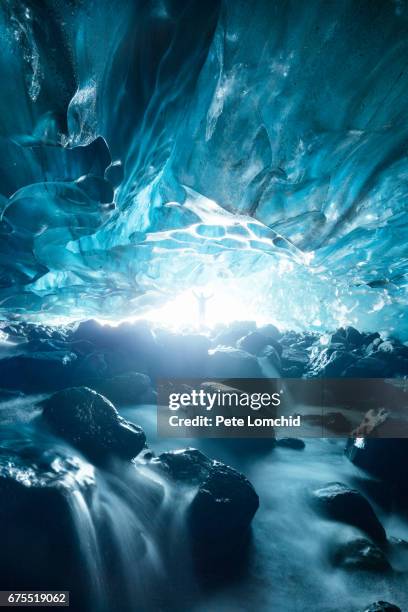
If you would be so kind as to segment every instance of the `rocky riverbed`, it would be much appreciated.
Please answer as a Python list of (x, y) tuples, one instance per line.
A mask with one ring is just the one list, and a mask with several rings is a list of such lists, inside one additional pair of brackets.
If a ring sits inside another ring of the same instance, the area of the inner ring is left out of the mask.
[[(322, 335), (280, 331), (272, 325), (257, 328), (253, 322), (240, 322), (207, 334), (174, 334), (142, 322), (109, 327), (90, 321), (61, 328), (13, 322), (3, 326), (0, 367), (0, 488), (3, 493), (0, 503), (2, 554), (0, 564), (2, 589), (71, 589), (73, 609), (107, 611), (211, 610), (298, 610), (321, 612), (355, 612), (405, 609), (408, 604), (405, 585), (408, 568), (408, 527), (406, 516), (406, 440), (385, 439), (282, 439), (270, 444), (232, 440), (158, 440), (155, 421), (156, 376), (264, 377), (273, 370), (277, 376), (405, 377), (408, 348), (396, 339), (346, 328)], [(394, 602), (399, 608), (384, 603), (370, 604), (373, 600)]]

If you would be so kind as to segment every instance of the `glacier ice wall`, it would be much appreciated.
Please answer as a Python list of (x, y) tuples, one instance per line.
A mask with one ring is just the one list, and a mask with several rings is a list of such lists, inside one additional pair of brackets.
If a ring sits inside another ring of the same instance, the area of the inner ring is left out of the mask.
[(117, 317), (140, 313), (192, 286), (222, 283), (254, 292), (259, 309), (287, 326), (329, 328), (344, 323), (406, 334), (408, 79), (408, 7), (406, 1), (242, 0), (5, 0), (0, 7), (0, 73), (3, 83), (0, 98), (0, 312), (5, 318), (12, 313), (26, 317), (55, 315)]

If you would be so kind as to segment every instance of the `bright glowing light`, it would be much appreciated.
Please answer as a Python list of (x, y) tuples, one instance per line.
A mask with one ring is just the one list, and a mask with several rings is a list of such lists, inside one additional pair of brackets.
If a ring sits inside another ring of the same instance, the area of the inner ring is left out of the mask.
[[(207, 285), (193, 288), (181, 293), (174, 299), (157, 309), (146, 314), (143, 318), (165, 326), (180, 329), (194, 328), (192, 329), (210, 328), (222, 323), (227, 324), (234, 320), (256, 320), (261, 323), (263, 322), (242, 294), (238, 297), (232, 289), (217, 285)], [(202, 294), (208, 298), (205, 305), (205, 317), (204, 324), (200, 325), (199, 299), (195, 296)]]

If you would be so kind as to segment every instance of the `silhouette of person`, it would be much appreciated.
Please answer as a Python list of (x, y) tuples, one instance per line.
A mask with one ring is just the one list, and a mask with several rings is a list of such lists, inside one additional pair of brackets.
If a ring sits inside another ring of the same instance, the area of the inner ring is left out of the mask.
[(201, 328), (205, 327), (206, 321), (206, 314), (207, 302), (214, 296), (211, 294), (206, 296), (203, 292), (199, 292), (193, 291), (193, 294), (197, 301), (198, 309), (198, 314), (199, 324)]

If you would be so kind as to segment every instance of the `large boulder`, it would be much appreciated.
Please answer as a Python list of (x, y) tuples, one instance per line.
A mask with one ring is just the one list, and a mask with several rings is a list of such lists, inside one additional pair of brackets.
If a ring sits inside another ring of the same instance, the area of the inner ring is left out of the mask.
[(111, 328), (102, 325), (95, 320), (91, 319), (79, 323), (77, 327), (73, 331), (71, 335), (71, 341), (87, 341), (96, 346), (106, 346), (107, 340), (107, 335), (110, 332)]
[(375, 541), (383, 545), (386, 540), (386, 533), (370, 504), (357, 490), (352, 489), (343, 483), (333, 482), (313, 491), (312, 495), (312, 499), (314, 506), (330, 519), (349, 524), (354, 526), (360, 529), (368, 535)]
[(106, 397), (112, 402), (122, 405), (130, 405), (152, 403), (156, 401), (156, 395), (152, 387), (150, 377), (145, 374), (136, 372), (127, 372), (111, 378), (95, 381), (94, 389)]
[(67, 350), (65, 351), (41, 352), (36, 352), (24, 355), (20, 355), (0, 360), (0, 387), (10, 389), (21, 390), (30, 393), (60, 389), (70, 384), (77, 358), (76, 354)]
[(133, 370), (147, 373), (157, 357), (157, 347), (155, 339), (149, 324), (143, 321), (138, 321), (134, 323), (123, 323), (117, 326), (102, 325), (93, 320), (80, 323), (70, 336), (70, 341), (86, 341), (91, 343), (97, 352), (103, 353), (108, 362), (110, 357), (110, 371), (111, 375), (119, 374), (126, 371)]
[(291, 346), (287, 347), (284, 347), (281, 355), (282, 371), (282, 376), (292, 377), (301, 376), (306, 370), (309, 364), (310, 356), (306, 350), (295, 346)]
[(210, 352), (208, 364), (207, 376), (218, 378), (262, 378), (263, 374), (260, 367), (257, 359), (252, 355), (244, 351), (232, 348), (218, 348)]
[(257, 328), (257, 331), (269, 339), (273, 339), (273, 340), (277, 341), (281, 338), (282, 334), (276, 326), (270, 323), (268, 324), (262, 325)]
[(214, 345), (216, 346), (235, 347), (236, 343), (242, 338), (250, 333), (256, 329), (256, 323), (252, 321), (235, 321), (223, 329), (218, 333), (214, 339)]
[(359, 537), (338, 545), (332, 553), (331, 558), (333, 565), (348, 570), (360, 570), (383, 573), (392, 569), (383, 551), (377, 546), (365, 538)]
[(305, 447), (305, 443), (302, 439), (289, 437), (285, 437), (276, 440), (276, 446), (284, 448), (289, 448), (295, 450), (303, 450)]
[[(368, 472), (379, 479), (386, 495), (398, 502), (404, 503), (408, 498), (408, 438), (398, 438), (356, 437), (348, 440), (345, 451), (346, 455), (355, 465)], [(380, 427), (381, 423), (377, 426)]]
[(133, 459), (145, 446), (145, 434), (141, 428), (121, 418), (114, 406), (108, 399), (93, 390), (86, 387), (73, 387), (56, 393), (42, 403), (44, 418), (54, 431), (80, 450), (94, 461), (100, 461), (111, 455), (115, 455), (125, 459)]
[(342, 375), (345, 369), (349, 367), (356, 362), (357, 358), (352, 354), (343, 350), (334, 350), (330, 355), (327, 362), (321, 370), (320, 369), (319, 375), (326, 377), (337, 377)]
[(111, 370), (109, 366), (106, 354), (100, 351), (93, 351), (79, 359), (77, 365), (73, 373), (73, 384), (76, 385), (91, 384), (90, 381), (99, 380), (103, 380), (106, 378), (111, 376)]
[(275, 350), (281, 351), (281, 346), (277, 340), (277, 333), (272, 333), (272, 331), (270, 336), (266, 329), (264, 334), (260, 330), (256, 330), (251, 332), (247, 335), (240, 339), (237, 344), (237, 348), (238, 348), (247, 352), (255, 355), (259, 355), (265, 347), (269, 345), (275, 347)]
[(358, 330), (351, 326), (350, 326), (345, 329), (345, 336), (347, 344), (356, 346), (357, 347), (361, 346), (364, 342), (364, 335), (359, 332)]
[(0, 537), (1, 541), (0, 572), (1, 588), (12, 590), (38, 590), (39, 586), (45, 590), (60, 590), (62, 584), (64, 589), (71, 591), (71, 604), (74, 609), (89, 609), (92, 604), (90, 600), (88, 574), (84, 571), (83, 544), (77, 539), (87, 537), (85, 533), (79, 534), (77, 520), (85, 505), (91, 506), (96, 489), (93, 467), (76, 457), (48, 448), (44, 451), (26, 445), (18, 454), (0, 450)]
[(392, 374), (388, 365), (385, 361), (380, 359), (375, 356), (367, 356), (359, 359), (353, 363), (344, 370), (344, 376), (352, 378), (375, 378), (379, 377), (382, 378)]
[(194, 551), (198, 560), (204, 562), (232, 556), (239, 551), (247, 540), (249, 527), (259, 505), (259, 498), (253, 486), (245, 476), (227, 465), (210, 459), (195, 448), (164, 453), (152, 460), (151, 465), (168, 475), (172, 480), (192, 486), (195, 492), (188, 511), (188, 520), (193, 540)]

